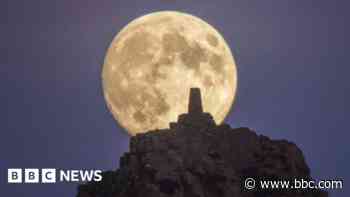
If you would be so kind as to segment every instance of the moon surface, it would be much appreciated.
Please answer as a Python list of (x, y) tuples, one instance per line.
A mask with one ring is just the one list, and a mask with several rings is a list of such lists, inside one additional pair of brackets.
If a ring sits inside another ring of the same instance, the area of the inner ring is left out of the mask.
[(119, 32), (112, 42), (107, 52), (102, 70), (102, 79), (104, 94), (108, 108), (121, 126), (125, 128), (130, 135), (134, 135), (156, 129), (169, 128), (169, 122), (176, 122), (179, 114), (187, 112), (189, 93), (191, 87), (197, 87), (201, 89), (203, 109), (213, 115), (215, 121), (219, 124), (224, 120), (230, 109), (234, 100), (237, 84), (237, 75), (235, 61), (228, 45), (220, 34), (210, 25), (197, 17), (188, 14), (172, 11), (162, 11), (153, 13), (137, 18), (131, 22)]

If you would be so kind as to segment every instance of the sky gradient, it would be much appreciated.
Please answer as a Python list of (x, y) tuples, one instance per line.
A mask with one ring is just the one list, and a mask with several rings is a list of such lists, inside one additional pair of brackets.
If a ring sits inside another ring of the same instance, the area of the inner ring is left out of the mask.
[(273, 139), (286, 139), (295, 143), (301, 148), (314, 178), (321, 179), (344, 179), (345, 189), (337, 191), (330, 191), (331, 196), (346, 197), (350, 195), (347, 183), (350, 178), (349, 120), (350, 80), (349, 40), (350, 30), (348, 22), (350, 18), (349, 1), (283, 1), (271, 0), (261, 1), (229, 0), (221, 1), (203, 0), (123, 1), (111, 0), (97, 1), (67, 0), (55, 1), (35, 0), (31, 1), (16, 0), (0, 2), (0, 87), (2, 91), (0, 95), (0, 156), (0, 196), (7, 196), (53, 196), (74, 196), (76, 192), (76, 184), (30, 185), (7, 185), (7, 168), (11, 168), (116, 169), (121, 155), (128, 150), (129, 136), (117, 125), (107, 109), (102, 93), (100, 73), (106, 51), (113, 38), (123, 26), (135, 18), (150, 12), (164, 10), (178, 10), (198, 16), (217, 28), (229, 44), (235, 57), (238, 69), (238, 85), (237, 98), (229, 115), (226, 120), (232, 127), (249, 127)]

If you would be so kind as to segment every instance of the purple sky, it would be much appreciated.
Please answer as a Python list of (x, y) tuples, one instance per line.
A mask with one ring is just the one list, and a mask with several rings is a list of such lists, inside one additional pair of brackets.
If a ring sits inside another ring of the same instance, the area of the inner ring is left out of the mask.
[(48, 167), (68, 169), (92, 168), (115, 169), (122, 153), (128, 150), (129, 137), (115, 122), (106, 107), (102, 93), (100, 77), (101, 67), (107, 47), (117, 32), (133, 18), (156, 10), (179, 10), (201, 17), (219, 30), (228, 42), (237, 60), (239, 82), (236, 102), (227, 120), (233, 127), (245, 126), (254, 129), (259, 133), (275, 139), (287, 139), (296, 143), (303, 151), (314, 177), (319, 179), (342, 178), (346, 182), (343, 191), (331, 192), (332, 196), (345, 197), (350, 196), (350, 190), (346, 188), (350, 175), (349, 123), (350, 109), (349, 105), (350, 95), (350, 63), (349, 56), (350, 14), (348, 1), (333, 1), (313, 0), (307, 1), (247, 0), (188, 0), (139, 1), (135, 0), (122, 1), (112, 0), (97, 1), (69, 0), (54, 1), (40, 0), (26, 1), (22, 0), (0, 1), (0, 87), (2, 91), (0, 98), (0, 180), (0, 196), (52, 196), (75, 196), (75, 184), (36, 185), (6, 185), (7, 168), (43, 168)]

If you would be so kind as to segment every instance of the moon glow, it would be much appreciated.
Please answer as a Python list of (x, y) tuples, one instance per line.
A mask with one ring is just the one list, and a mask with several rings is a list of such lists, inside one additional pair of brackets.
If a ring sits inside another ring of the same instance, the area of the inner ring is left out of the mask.
[(130, 135), (134, 135), (156, 129), (169, 128), (169, 122), (176, 122), (179, 114), (186, 113), (187, 109), (190, 87), (197, 87), (201, 88), (203, 110), (212, 114), (216, 123), (220, 124), (229, 112), (235, 96), (237, 81), (236, 65), (230, 49), (222, 36), (210, 25), (197, 17), (183, 13), (171, 11), (164, 11), (149, 14), (136, 19), (131, 22), (119, 32), (112, 42), (107, 52), (102, 70), (102, 79), (104, 94), (108, 108), (120, 125), (126, 129)]

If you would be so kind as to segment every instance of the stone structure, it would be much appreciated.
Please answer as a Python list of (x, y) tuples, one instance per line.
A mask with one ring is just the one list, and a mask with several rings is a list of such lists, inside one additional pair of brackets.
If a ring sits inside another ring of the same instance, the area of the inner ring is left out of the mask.
[(90, 183), (79, 186), (78, 197), (293, 197), (319, 197), (328, 196), (328, 194), (319, 190), (307, 191), (296, 190), (292, 191), (279, 190), (267, 191), (256, 189), (249, 191), (244, 188), (244, 180), (249, 177), (272, 179), (291, 179), (296, 178), (311, 179), (309, 169), (299, 148), (294, 144), (285, 140), (272, 140), (267, 137), (259, 135), (247, 128), (232, 129), (228, 124), (217, 125), (210, 114), (203, 112), (199, 89), (191, 89), (188, 114), (179, 115), (177, 123), (170, 123), (170, 128), (152, 131), (132, 137), (130, 143), (130, 152), (124, 154), (120, 160), (119, 170), (104, 172), (102, 183)]

